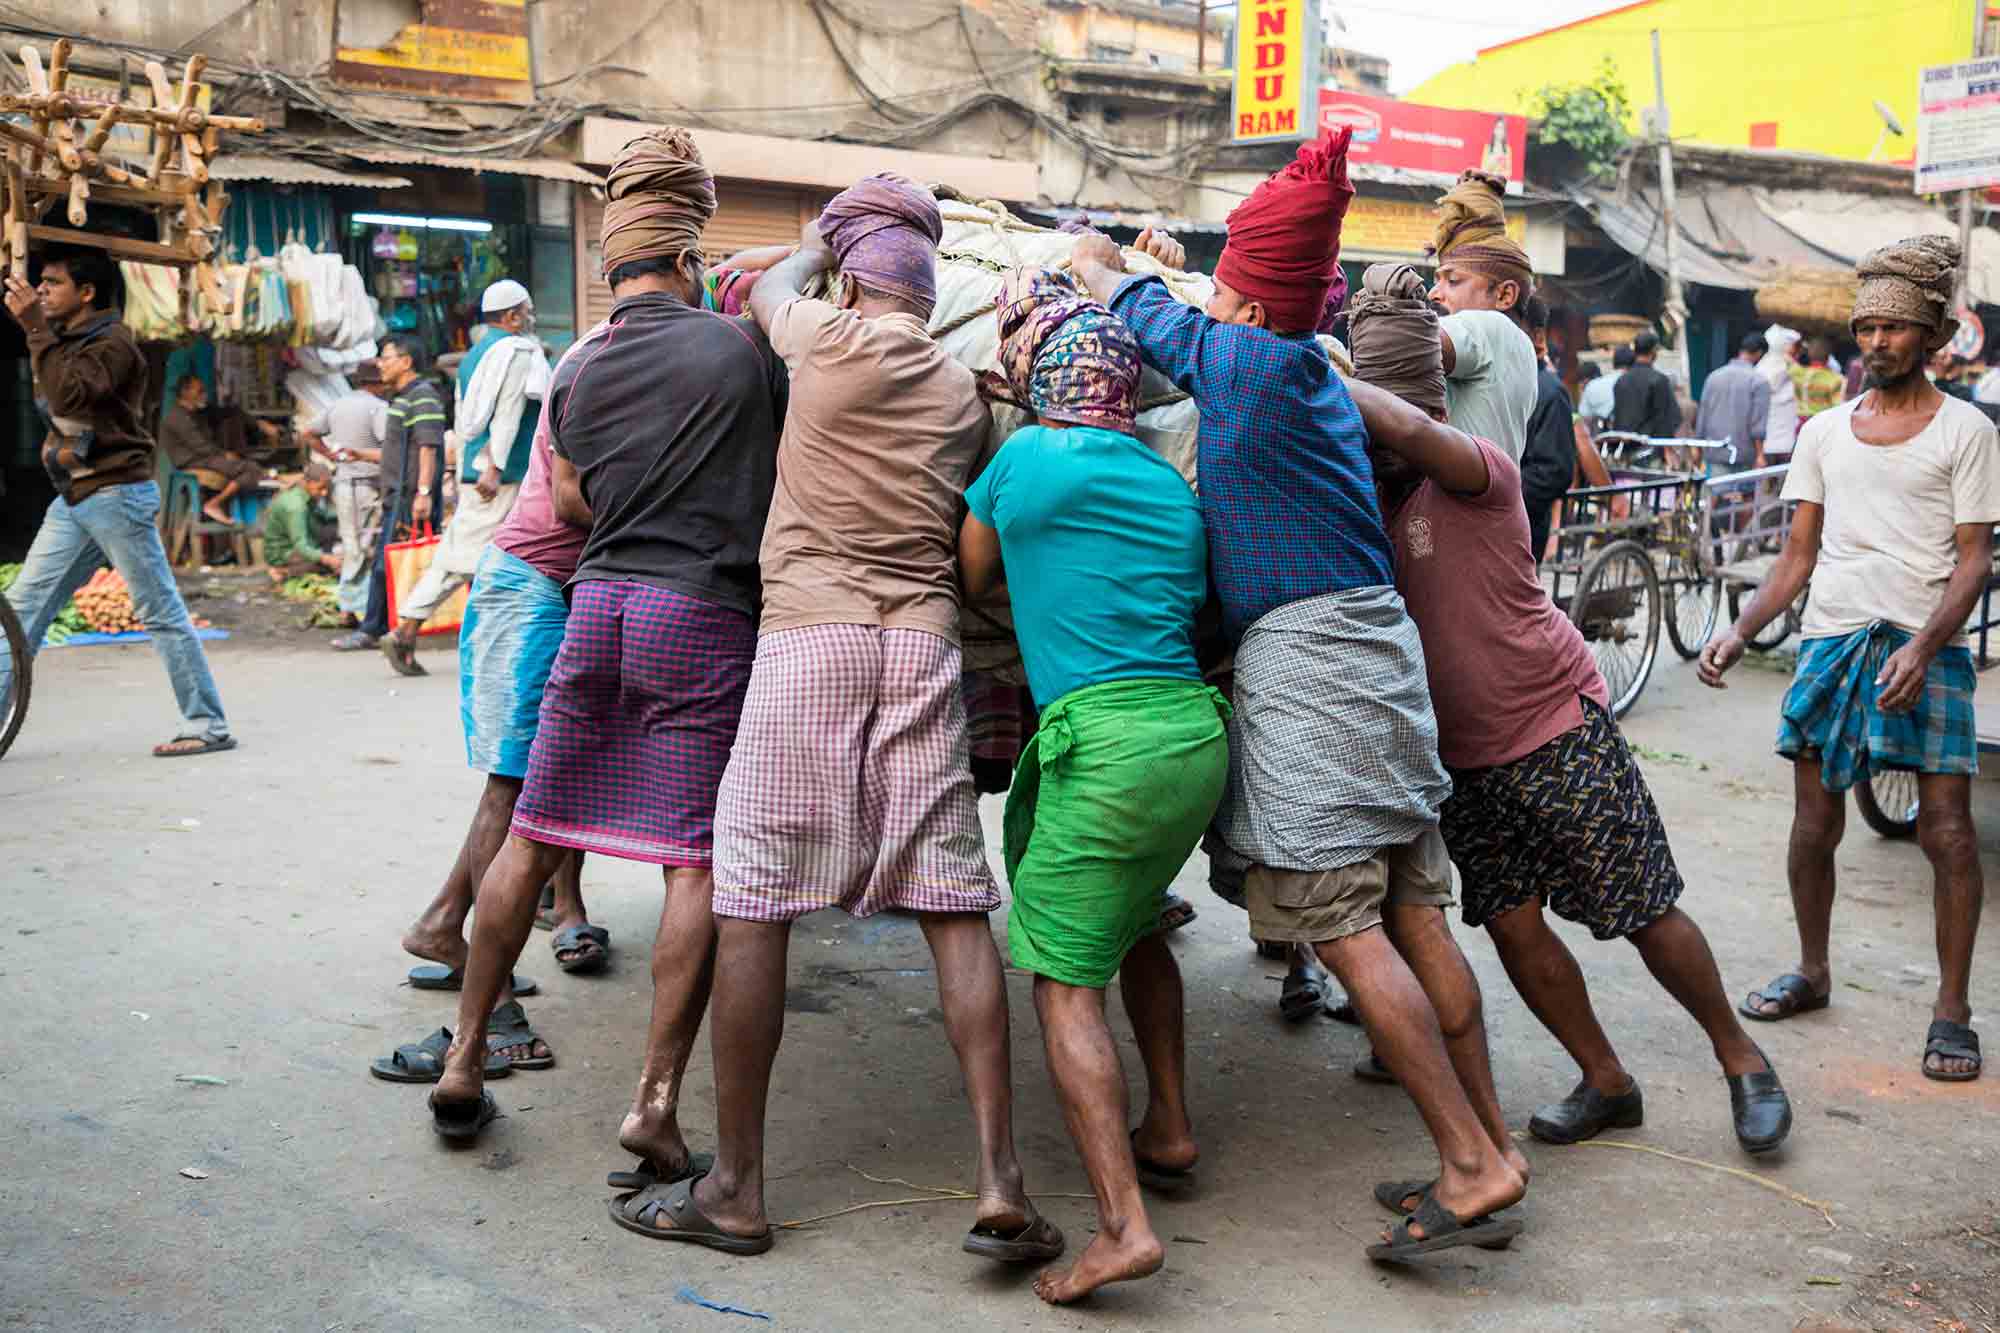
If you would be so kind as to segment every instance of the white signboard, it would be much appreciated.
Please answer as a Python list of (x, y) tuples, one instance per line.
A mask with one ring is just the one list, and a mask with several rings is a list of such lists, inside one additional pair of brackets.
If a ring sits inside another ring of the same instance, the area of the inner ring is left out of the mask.
[(2000, 183), (2000, 58), (1988, 58), (1925, 68), (1920, 71), (1915, 192), (1921, 195), (1989, 187)]

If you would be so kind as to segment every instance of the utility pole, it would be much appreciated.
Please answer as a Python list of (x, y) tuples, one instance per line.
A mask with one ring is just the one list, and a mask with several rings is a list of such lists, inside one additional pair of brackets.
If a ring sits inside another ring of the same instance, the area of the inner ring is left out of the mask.
[(1208, 0), (1200, 0), (1198, 11), (1197, 73), (1204, 73), (1206, 60), (1206, 22), (1208, 11)]
[(1661, 218), (1664, 231), (1666, 270), (1666, 295), (1664, 321), (1670, 337), (1677, 342), (1688, 315), (1680, 279), (1676, 194), (1670, 136), (1670, 119), (1665, 97), (1659, 29), (1650, 32), (1656, 96), (1653, 119), (1653, 130), (1657, 140), (1661, 197)]
[[(1959, 242), (1961, 259), (1954, 296), (1954, 312), (1968, 304), (1969, 275), (1972, 265), (1971, 245), (1974, 211), (1974, 198), (1976, 191), (1969, 189), (1961, 192), (1959, 203)], [(1985, 54), (1985, 12), (1987, 0), (1973, 0), (1973, 16), (1972, 59), (1977, 60)]]

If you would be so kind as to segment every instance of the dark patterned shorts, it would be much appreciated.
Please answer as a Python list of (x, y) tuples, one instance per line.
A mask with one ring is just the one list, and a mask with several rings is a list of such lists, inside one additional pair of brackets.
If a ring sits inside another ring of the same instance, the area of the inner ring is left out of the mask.
[(1598, 940), (1626, 937), (1657, 920), (1675, 905), (1684, 889), (1656, 805), (1621, 733), (1608, 713), (1591, 699), (1583, 698), (1584, 723), (1512, 763), (1490, 769), (1453, 770), (1454, 792), (1441, 809), (1441, 833), (1461, 876), (1464, 921), (1473, 928), (1539, 899), (1563, 919), (1587, 925)]

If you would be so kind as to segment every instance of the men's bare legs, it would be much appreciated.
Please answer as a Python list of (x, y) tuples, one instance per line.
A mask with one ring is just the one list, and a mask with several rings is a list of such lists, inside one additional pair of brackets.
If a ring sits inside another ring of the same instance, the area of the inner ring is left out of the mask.
[(464, 967), (467, 951), (463, 925), (471, 912), (480, 882), (506, 837), (523, 784), (521, 779), (489, 774), (455, 862), (441, 889), (403, 936), (402, 947), (412, 955), (456, 969)]
[(665, 898), (652, 956), (653, 1004), (646, 1056), (633, 1105), (620, 1127), (619, 1144), (652, 1167), (660, 1179), (671, 1179), (683, 1172), (690, 1156), (676, 1116), (682, 1080), (709, 1001), (716, 953), (716, 923), (712, 914), (713, 878), (707, 868), (679, 867), (665, 871)]
[(1744, 1029), (1724, 989), (1711, 949), (1697, 924), (1676, 906), (1629, 937), (1656, 980), (1685, 1008), (1709, 1037), (1715, 1057), (1726, 1075), (1736, 1076), (1767, 1069), (1768, 1063)]
[(1420, 983), (1381, 926), (1315, 945), (1319, 957), (1338, 978), (1358, 1013), (1379, 1057), (1411, 1096), (1440, 1154), (1441, 1169), (1433, 1197), (1462, 1222), (1512, 1205), (1525, 1194), (1525, 1183), (1494, 1144), (1470, 1102), (1447, 1053), (1437, 1017)]
[[(1969, 803), (1969, 776), (1923, 774), (1919, 776), (1918, 838), (1934, 872), (1935, 935), (1940, 969), (1940, 983), (1932, 1017), (1966, 1025), (1971, 1019), (1969, 984), (1973, 952), (1983, 906), (1983, 875)], [(1970, 1060), (1927, 1057), (1926, 1066), (1937, 1073), (1972, 1073), (1978, 1066)]]
[[(1384, 923), (1388, 936), (1422, 987), (1436, 1014), (1444, 1044), (1459, 1083), (1490, 1141), (1525, 1185), (1532, 1169), (1505, 1124), (1491, 1067), (1481, 989), (1440, 908), (1424, 905), (1391, 905), (1384, 908)], [(1404, 1201), (1413, 1208), (1416, 1200)]]
[(717, 1104), (717, 1146), (715, 1167), (694, 1186), (691, 1195), (696, 1207), (723, 1230), (744, 1237), (768, 1232), (763, 1176), (765, 1121), (771, 1071), (782, 1036), (790, 922), (756, 922), (718, 916), (712, 999), (711, 1041)]
[(1199, 1156), (1187, 1107), (1183, 980), (1177, 962), (1162, 932), (1144, 936), (1125, 957), (1119, 975), (1122, 999), (1146, 1071), (1149, 1103), (1131, 1142), (1131, 1148), (1149, 1161), (1170, 1169), (1192, 1169)]
[(918, 917), (933, 956), (947, 1035), (958, 1058), (979, 1139), (977, 1223), (1004, 1232), (1017, 1232), (1034, 1220), (1035, 1211), (1026, 1194), (1012, 1136), (1010, 1022), (1004, 972), (985, 914), (925, 914)]
[(439, 1102), (476, 1102), (482, 1091), (488, 1017), (509, 984), (512, 969), (533, 930), (533, 918), (541, 888), (568, 850), (510, 834), (479, 883), (471, 942), (464, 970), (457, 1022), (434, 1099)]
[(1067, 985), (1037, 975), (1033, 991), (1050, 1073), (1061, 1102), (1066, 1126), (1079, 1151), (1097, 1203), (1099, 1231), (1073, 1265), (1063, 1270), (1047, 1269), (1035, 1280), (1037, 1294), (1052, 1305), (1072, 1302), (1107, 1284), (1149, 1276), (1163, 1265), (1164, 1249), (1152, 1228), (1140, 1195), (1131, 1141), (1127, 1137), (1128, 1102), (1122, 1067), (1105, 1017), (1103, 989)]
[[(1797, 972), (1808, 980), (1815, 996), (1830, 995), (1830, 925), (1836, 893), (1835, 852), (1843, 837), (1846, 819), (1846, 795), (1827, 791), (1820, 776), (1820, 757), (1815, 753), (1794, 760), (1795, 812), (1788, 846), (1787, 873), (1801, 950)], [(1779, 1006), (1754, 996), (1747, 1002), (1759, 1013), (1777, 1014)]]
[(1487, 928), (1515, 990), (1538, 1019), (1579, 1065), (1585, 1083), (1607, 1098), (1629, 1093), (1635, 1082), (1619, 1060), (1594, 1011), (1584, 978), (1573, 954), (1549, 926), (1538, 902), (1531, 901), (1487, 921)]

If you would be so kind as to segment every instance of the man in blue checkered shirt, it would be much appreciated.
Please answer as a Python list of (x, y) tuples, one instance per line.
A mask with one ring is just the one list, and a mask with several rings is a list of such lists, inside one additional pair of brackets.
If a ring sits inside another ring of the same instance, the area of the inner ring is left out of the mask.
[(1520, 1231), (1519, 1221), (1491, 1216), (1524, 1196), (1528, 1165), (1508, 1135), (1491, 1081), (1478, 987), (1444, 920), (1452, 876), (1437, 829), (1437, 810), (1451, 788), (1441, 766), (1419, 638), (1393, 586), (1393, 556), (1380, 516), (1361, 415), (1312, 330), (1337, 264), (1338, 221), (1352, 192), (1345, 179), (1343, 139), (1329, 156), (1323, 140), (1237, 210), (1206, 312), (1179, 303), (1158, 278), (1127, 275), (1120, 250), (1104, 236), (1082, 236), (1072, 256), (1073, 273), (1134, 329), (1146, 362), (1193, 397), (1200, 411), (1197, 466), (1214, 586), (1235, 652), (1230, 782), (1214, 831), (1250, 863), (1243, 890), (1256, 939), (1307, 944), (1341, 980), (1385, 1063), (1417, 1103), (1442, 1159), (1435, 1182), (1386, 1182), (1377, 1195), (1406, 1218), (1369, 1255), (1391, 1261), (1460, 1244), (1499, 1244)]

